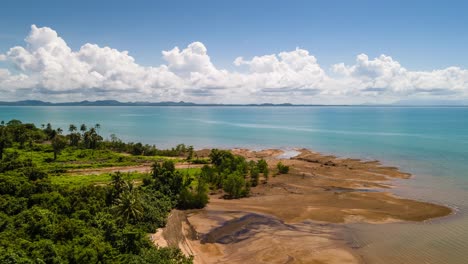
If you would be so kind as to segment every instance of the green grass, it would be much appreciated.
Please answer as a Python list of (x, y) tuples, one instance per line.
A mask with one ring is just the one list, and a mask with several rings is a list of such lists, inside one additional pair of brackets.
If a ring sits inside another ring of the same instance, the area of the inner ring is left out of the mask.
[[(107, 184), (111, 182), (112, 178), (112, 173), (103, 173), (105, 174), (77, 175), (72, 175), (66, 174), (54, 176), (50, 177), (52, 184), (60, 185), (85, 186), (93, 184)], [(123, 173), (124, 179), (131, 180), (140, 181), (149, 174), (145, 173), (131, 172), (129, 173)], [(187, 169), (177, 169), (182, 172), (185, 177), (193, 177), (202, 170), (199, 168), (191, 168)]]
[(187, 168), (185, 169), (178, 169), (178, 171), (181, 171), (185, 178), (184, 178), (185, 180), (189, 179), (191, 180), (191, 184), (189, 184), (193, 187), (197, 186), (198, 182), (197, 177), (194, 176), (196, 176), (201, 172), (201, 168)]
[[(115, 152), (111, 150), (101, 149), (96, 150), (67, 147), (57, 156), (57, 160), (53, 161), (53, 150), (51, 145), (47, 144), (34, 144), (32, 147), (26, 146), (22, 150), (16, 145), (11, 148), (6, 149), (5, 154), (17, 151), (22, 159), (31, 159), (36, 166), (51, 174), (51, 180), (53, 184), (62, 185), (76, 185), (105, 184), (110, 182), (112, 178), (111, 173), (106, 173), (91, 175), (74, 175), (71, 173), (67, 173), (67, 171), (79, 169), (87, 169), (113, 167), (136, 166), (134, 165), (148, 164), (169, 159), (176, 163), (186, 161), (182, 158), (178, 158), (159, 156), (138, 156)], [(145, 173), (131, 172), (129, 173), (123, 173), (127, 179), (141, 181), (147, 174)], [(194, 175), (200, 172), (200, 168), (190, 168), (188, 169), (178, 169), (186, 176), (195, 179)]]
[(170, 159), (176, 162), (180, 162), (184, 160), (181, 158), (175, 158), (159, 156), (137, 156), (120, 153), (109, 150), (99, 150), (83, 149), (71, 147), (66, 148), (58, 155), (57, 160), (53, 161), (53, 153), (52, 146), (44, 144), (36, 144), (32, 147), (25, 147), (23, 150), (16, 147), (7, 149), (5, 153), (16, 151), (25, 159), (30, 159), (39, 167), (49, 172), (61, 171), (61, 172), (74, 169), (86, 169), (121, 166), (130, 166)]
[[(64, 175), (54, 176), (50, 177), (52, 184), (61, 185), (85, 186), (93, 184), (107, 184), (111, 182), (112, 178), (111, 173), (104, 173), (106, 174), (90, 175)], [(140, 173), (124, 173), (124, 179), (133, 180), (141, 180), (148, 174)]]
[(201, 172), (201, 168), (186, 168), (182, 169), (176, 169), (181, 172), (183, 172), (181, 173), (185, 176), (195, 177), (194, 176)]

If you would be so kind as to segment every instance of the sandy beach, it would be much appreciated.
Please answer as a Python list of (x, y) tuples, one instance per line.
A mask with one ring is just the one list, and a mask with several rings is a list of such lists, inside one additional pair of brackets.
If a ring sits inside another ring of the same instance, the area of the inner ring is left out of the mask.
[[(173, 211), (165, 228), (152, 235), (152, 239), (160, 246), (176, 246), (182, 249), (185, 254), (194, 256), (195, 263), (363, 263), (362, 259), (355, 251), (345, 238), (345, 227), (347, 223), (357, 223), (380, 224), (403, 221), (423, 221), (451, 214), (452, 210), (445, 206), (397, 197), (391, 193), (392, 179), (407, 179), (412, 175), (400, 171), (396, 168), (384, 166), (377, 161), (363, 161), (355, 159), (343, 159), (332, 156), (327, 156), (305, 149), (296, 150), (297, 155), (291, 158), (281, 150), (273, 150), (253, 151), (245, 149), (232, 149), (233, 153), (243, 156), (250, 160), (265, 159), (275, 174), (274, 166), (280, 161), (291, 168), (288, 174), (270, 175), (268, 182), (252, 188), (250, 197), (236, 200), (221, 199), (222, 193), (211, 193), (209, 205), (202, 210), (182, 211)], [(202, 151), (198, 155), (207, 154)]]

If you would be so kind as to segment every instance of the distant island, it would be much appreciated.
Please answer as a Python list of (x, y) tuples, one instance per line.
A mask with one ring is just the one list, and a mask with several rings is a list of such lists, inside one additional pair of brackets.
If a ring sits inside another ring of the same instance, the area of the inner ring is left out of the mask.
[(106, 100), (88, 101), (88, 100), (76, 102), (47, 102), (39, 100), (23, 100), (19, 101), (0, 101), (0, 106), (214, 106), (212, 107), (221, 106), (235, 107), (250, 106), (267, 107), (271, 106), (280, 107), (287, 107), (320, 106), (320, 107), (327, 106), (343, 106), (366, 107), (392, 107), (390, 106), (399, 107), (412, 107), (410, 106), (419, 107), (425, 106), (458, 107), (464, 107), (468, 106), (467, 102), (461, 101), (399, 101), (388, 104), (374, 104), (370, 103), (358, 104), (302, 104), (282, 103), (278, 104), (272, 103), (244, 104), (232, 104), (210, 103), (199, 103), (179, 101), (179, 102), (170, 101), (154, 102), (122, 102), (115, 100)]
[(201, 104), (190, 102), (179, 101), (179, 102), (168, 101), (160, 102), (122, 102), (115, 100), (108, 100), (86, 101), (88, 100), (77, 102), (57, 102), (59, 103), (46, 102), (38, 100), (23, 100), (21, 101), (16, 101), (10, 102), (4, 101), (0, 101), (0, 106), (323, 106), (321, 105), (316, 105), (302, 104), (298, 105), (289, 103), (275, 104), (271, 103), (253, 104)]

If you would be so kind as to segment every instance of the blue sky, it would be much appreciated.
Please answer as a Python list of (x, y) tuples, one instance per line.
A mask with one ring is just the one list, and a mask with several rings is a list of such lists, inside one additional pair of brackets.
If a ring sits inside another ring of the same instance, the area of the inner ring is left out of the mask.
[(468, 5), (466, 1), (282, 1), (89, 1), (41, 1), (7, 0), (2, 2), (0, 21), (0, 51), (4, 52), (14, 45), (21, 45), (32, 24), (50, 27), (58, 32), (74, 50), (87, 42), (129, 51), (139, 63), (146, 65), (161, 63), (160, 51), (177, 46), (184, 46), (194, 41), (201, 41), (206, 45), (214, 62), (222, 67), (229, 67), (237, 56), (249, 57), (260, 54), (270, 54), (299, 47), (309, 50), (325, 66), (340, 62), (352, 62), (356, 54), (365, 53), (371, 57), (387, 53), (411, 70), (428, 70), (456, 65), (468, 69)]
[[(33, 24), (39, 28), (46, 27), (55, 31), (74, 52), (87, 42), (123, 51), (127, 50), (140, 66), (158, 66), (167, 62), (160, 52), (178, 46), (181, 50), (197, 40), (206, 47), (210, 60), (216, 68), (237, 71), (238, 67), (232, 63), (239, 55), (248, 60), (255, 56), (277, 54), (298, 48), (306, 50), (315, 57), (323, 70), (328, 71), (336, 64), (354, 65), (356, 56), (364, 52), (371, 60), (383, 54), (389, 56), (409, 71), (432, 71), (453, 66), (468, 69), (468, 4), (463, 1), (177, 1), (45, 1), (4, 0), (1, 4), (0, 27), (0, 54), (7, 54), (10, 48), (17, 46), (28, 47), (24, 40), (30, 33)], [(7, 60), (0, 63), (13, 74), (18, 72), (18, 65)], [(316, 89), (310, 86), (300, 84), (306, 88)]]

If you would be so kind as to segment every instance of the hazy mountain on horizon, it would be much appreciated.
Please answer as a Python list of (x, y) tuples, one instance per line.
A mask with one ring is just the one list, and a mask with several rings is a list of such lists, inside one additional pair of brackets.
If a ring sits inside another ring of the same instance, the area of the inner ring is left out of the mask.
[(271, 103), (251, 104), (210, 104), (187, 102), (182, 101), (176, 102), (171, 101), (153, 102), (122, 102), (115, 100), (104, 100), (88, 101), (88, 100), (77, 102), (59, 102), (55, 103), (51, 102), (46, 102), (39, 100), (22, 100), (20, 101), (0, 101), (0, 106), (65, 106), (292, 106), (294, 105), (289, 103), (275, 104)]
[(104, 100), (88, 101), (88, 100), (76, 102), (47, 102), (39, 100), (4, 101), (0, 101), (0, 106), (468, 106), (468, 101), (462, 100), (433, 100), (411, 99), (397, 101), (392, 103), (384, 104), (368, 103), (352, 105), (335, 104), (300, 104), (284, 103), (278, 104), (270, 103), (248, 104), (219, 104), (213, 103), (209, 104), (179, 101), (179, 102), (170, 101), (154, 102), (136, 101), (138, 102), (122, 102), (115, 100)]

